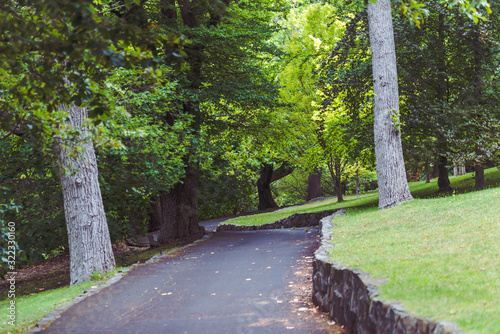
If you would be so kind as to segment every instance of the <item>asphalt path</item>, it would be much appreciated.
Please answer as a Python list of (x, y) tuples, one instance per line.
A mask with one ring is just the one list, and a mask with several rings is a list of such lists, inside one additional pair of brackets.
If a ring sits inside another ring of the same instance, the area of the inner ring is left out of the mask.
[(173, 254), (157, 262), (135, 268), (116, 283), (89, 297), (65, 311), (51, 326), (41, 333), (218, 333), (329, 333), (314, 322), (307, 322), (291, 310), (293, 306), (290, 302), (293, 297), (292, 288), (295, 281), (294, 268), (299, 260), (313, 252), (317, 248), (318, 232), (317, 228), (303, 228), (244, 232), (219, 232), (206, 241)]

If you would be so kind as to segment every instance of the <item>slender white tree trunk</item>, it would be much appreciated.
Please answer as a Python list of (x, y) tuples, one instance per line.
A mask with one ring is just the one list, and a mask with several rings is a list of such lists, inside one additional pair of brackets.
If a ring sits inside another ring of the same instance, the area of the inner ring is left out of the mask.
[(70, 275), (71, 285), (79, 284), (90, 279), (94, 272), (104, 273), (115, 268), (115, 262), (98, 180), (98, 172), (96, 158), (93, 144), (84, 125), (88, 113), (86, 109), (73, 106), (71, 107), (61, 107), (69, 113), (67, 124), (77, 130), (81, 131), (80, 144), (81, 151), (74, 150), (77, 145), (70, 143), (68, 147), (59, 142), (59, 160), (61, 168), (61, 176), (65, 215), (68, 233), (70, 256)]
[(368, 12), (369, 30), (372, 59), (374, 90), (375, 97), (374, 104), (374, 125), (376, 166), (379, 190), (379, 209), (391, 208), (412, 199), (407, 181), (403, 157), (399, 124), (399, 101), (397, 73), (395, 49), (390, 0), (377, 0), (376, 3), (368, 2)]

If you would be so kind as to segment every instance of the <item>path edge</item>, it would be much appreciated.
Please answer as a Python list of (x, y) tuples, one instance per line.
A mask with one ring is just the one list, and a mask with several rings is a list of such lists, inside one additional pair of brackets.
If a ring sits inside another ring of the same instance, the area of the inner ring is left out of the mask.
[(329, 314), (329, 318), (346, 327), (354, 333), (361, 334), (383, 333), (390, 334), (464, 334), (464, 332), (458, 329), (454, 323), (446, 322), (436, 322), (430, 319), (415, 316), (405, 312), (400, 304), (396, 302), (386, 302), (377, 297), (380, 293), (377, 288), (388, 280), (373, 278), (362, 270), (351, 268), (343, 263), (329, 261), (329, 253), (334, 246), (331, 241), (331, 237), (333, 224), (332, 219), (337, 215), (345, 214), (345, 210), (341, 212), (337, 212), (320, 220), (319, 225), (321, 239), (319, 248), (316, 250), (313, 262), (313, 302), (322, 311)]
[(116, 273), (105, 282), (98, 285), (85, 291), (67, 303), (59, 307), (47, 314), (35, 324), (34, 328), (28, 332), (28, 334), (37, 333), (47, 328), (56, 320), (60, 317), (63, 312), (85, 299), (95, 294), (117, 282), (129, 272), (135, 268), (160, 261), (162, 259), (175, 253), (196, 245), (209, 239), (213, 236), (213, 232), (205, 232), (203, 237), (187, 245), (166, 252), (162, 252), (152, 257), (144, 263), (136, 263), (124, 268)]

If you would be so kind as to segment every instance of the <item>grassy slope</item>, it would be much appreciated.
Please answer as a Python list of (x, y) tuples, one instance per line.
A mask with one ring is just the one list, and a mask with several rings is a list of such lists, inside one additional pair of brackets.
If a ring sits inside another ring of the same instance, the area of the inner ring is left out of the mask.
[(332, 259), (360, 268), (376, 277), (389, 279), (389, 283), (379, 287), (382, 294), (381, 298), (387, 300), (403, 300), (403, 306), (409, 312), (439, 320), (455, 321), (460, 328), (472, 333), (500, 333), (500, 286), (498, 281), (500, 276), (500, 188), (495, 188), (484, 191), (434, 199), (418, 199), (393, 209), (380, 211), (373, 209), (349, 210), (347, 215), (334, 220), (334, 241), (335, 247), (331, 253)]
[[(377, 196), (374, 192), (358, 199), (349, 196), (343, 204), (332, 201), (308, 204), (307, 211), (317, 211), (339, 207), (348, 207), (348, 214), (335, 219), (332, 259), (360, 268), (376, 277), (389, 279), (389, 283), (380, 287), (381, 298), (387, 300), (401, 300), (406, 311), (441, 321), (452, 321), (468, 333), (500, 333), (500, 200), (500, 187), (471, 193), (474, 186), (472, 175), (467, 175), (451, 179), (454, 192), (438, 193), (435, 179), (429, 184), (418, 182), (410, 184), (415, 200), (390, 210), (377, 211)], [(306, 212), (299, 207), (272, 213), (235, 219), (228, 223), (253, 224), (262, 224), (295, 212)], [(500, 184), (500, 172), (495, 168), (486, 171), (487, 186), (496, 187)]]

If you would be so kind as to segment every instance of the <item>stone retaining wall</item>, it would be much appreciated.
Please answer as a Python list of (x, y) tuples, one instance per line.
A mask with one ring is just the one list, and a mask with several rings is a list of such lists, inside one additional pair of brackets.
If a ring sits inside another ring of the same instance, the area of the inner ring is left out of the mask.
[(313, 263), (313, 302), (324, 312), (329, 313), (330, 318), (347, 327), (353, 334), (390, 334), (394, 333), (401, 334), (458, 334), (463, 332), (457, 329), (454, 324), (445, 322), (437, 322), (427, 319), (411, 315), (403, 311), (402, 307), (395, 303), (388, 303), (376, 298), (379, 294), (377, 287), (387, 281), (371, 278), (368, 274), (356, 269), (349, 268), (345, 264), (328, 261), (329, 251), (333, 246), (331, 242), (331, 231), (332, 225), (331, 220), (335, 215), (342, 214), (338, 212), (332, 216), (321, 219), (320, 226), (320, 231), (322, 235), (321, 244), (315, 254), (315, 259)]
[(279, 220), (275, 222), (270, 224), (258, 225), (243, 225), (221, 224), (217, 226), (217, 232), (224, 231), (248, 231), (257, 230), (276, 229), (297, 227), (303, 227), (318, 226), (319, 222), (323, 217), (328, 216), (333, 214), (340, 210), (329, 210), (325, 211), (312, 213), (299, 213), (293, 214), (288, 217)]

